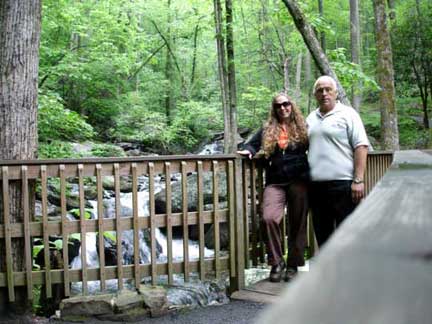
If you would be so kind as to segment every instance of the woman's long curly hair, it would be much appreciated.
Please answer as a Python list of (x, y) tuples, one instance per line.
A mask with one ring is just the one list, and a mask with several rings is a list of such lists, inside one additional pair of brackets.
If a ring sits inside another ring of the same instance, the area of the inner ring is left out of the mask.
[(305, 120), (301, 112), (293, 100), (285, 93), (280, 93), (273, 97), (268, 119), (265, 123), (262, 140), (262, 148), (267, 159), (273, 152), (278, 142), (279, 136), (281, 129), (281, 122), (278, 117), (276, 105), (277, 99), (281, 97), (285, 97), (291, 103), (292, 109), (289, 119), (287, 133), (288, 131), (288, 145), (296, 143), (301, 144), (308, 145), (308, 140)]

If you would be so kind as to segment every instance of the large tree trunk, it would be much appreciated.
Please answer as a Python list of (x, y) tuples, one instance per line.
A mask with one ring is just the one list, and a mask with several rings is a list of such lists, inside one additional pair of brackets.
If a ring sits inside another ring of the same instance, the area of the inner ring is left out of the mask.
[[(37, 109), (38, 75), (41, 12), (41, 4), (39, 0), (28, 1), (22, 0), (0, 0), (0, 159), (14, 160), (23, 159), (35, 159), (37, 152)], [(6, 289), (0, 290), (0, 313), (24, 314), (30, 310), (24, 287), (15, 289), (15, 302), (7, 306), (4, 302), (8, 299)], [(9, 201), (10, 218), (12, 223), (23, 223), (23, 218), (21, 192), (21, 187), (19, 183), (10, 182), (9, 189)], [(13, 238), (12, 242), (13, 266), (14, 271), (25, 271), (24, 254), (24, 240)], [(0, 271), (5, 272), (4, 238), (0, 242)], [(0, 223), (4, 223), (3, 204), (0, 198)], [(0, 197), (2, 193), (0, 188)]]
[(234, 49), (233, 22), (232, 5), (231, 0), (226, 0), (226, 35), (227, 58), (228, 64), (228, 86), (229, 90), (230, 116), (230, 138), (229, 153), (235, 153), (237, 149), (237, 102), (236, 81), (235, 72)]
[(386, 7), (385, 0), (373, 0), (373, 4), (375, 17), (376, 41), (377, 53), (377, 72), (378, 82), (381, 88), (380, 96), (381, 116), (381, 132), (382, 148), (388, 150), (399, 150), (399, 136), (397, 120), (397, 113), (395, 103), (394, 70), (393, 71), (392, 52), (389, 30), (387, 26)]
[[(360, 65), (360, 34), (359, 13), (358, 0), (350, 0), (350, 25), (351, 47), (351, 59), (354, 64)], [(360, 90), (362, 85), (358, 82), (359, 83), (353, 84), (352, 91), (352, 104), (355, 109), (359, 112), (361, 101), (361, 95)]]
[(230, 128), (229, 99), (227, 91), (228, 91), (228, 85), (225, 53), (224, 40), (222, 29), (222, 10), (220, 0), (214, 0), (214, 14), (215, 18), (216, 40), (217, 50), (218, 66), (218, 70), (221, 92), (221, 97), (224, 119), (224, 153), (228, 153), (229, 150)]
[(284, 3), (291, 15), (297, 28), (301, 34), (303, 38), (305, 43), (309, 50), (321, 74), (329, 75), (335, 79), (338, 87), (339, 98), (341, 102), (345, 104), (350, 105), (349, 99), (348, 99), (345, 91), (331, 67), (328, 60), (319, 43), (311, 25), (307, 22), (306, 18), (295, 0), (283, 0)]

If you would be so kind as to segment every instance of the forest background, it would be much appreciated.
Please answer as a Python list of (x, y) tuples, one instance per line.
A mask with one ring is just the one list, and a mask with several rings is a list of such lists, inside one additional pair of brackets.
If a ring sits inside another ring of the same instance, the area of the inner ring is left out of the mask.
[[(235, 69), (237, 124), (241, 131), (255, 131), (267, 117), (272, 96), (286, 87), (305, 115), (316, 107), (311, 91), (313, 83), (319, 73), (283, 1), (269, 0), (254, 0), (234, 1), (232, 5), (232, 22), (224, 21), (225, 7), (221, 8), (223, 25), (218, 37), (216, 31), (214, 1), (192, 0), (107, 0), (99, 1), (43, 0), (39, 71), (38, 158), (75, 157), (83, 153), (74, 153), (71, 142), (96, 142), (89, 154), (97, 156), (123, 156), (124, 151), (109, 143), (129, 142), (138, 144), (147, 152), (162, 154), (180, 154), (195, 151), (216, 134), (224, 131), (224, 121), (218, 65), (217, 39), (226, 39), (231, 27)], [(389, 0), (388, 14), (393, 58), (400, 145), (402, 149), (432, 147), (429, 117), (432, 91), (432, 4), (425, 0)], [(374, 12), (372, 1), (358, 1), (359, 10), (360, 50), (356, 61), (351, 51), (350, 23), (350, 0), (319, 1), (297, 1), (309, 22), (313, 26), (332, 67), (354, 105), (359, 110), (375, 148), (380, 149), (381, 133), (379, 87), (375, 79), (377, 72), (377, 54)]]

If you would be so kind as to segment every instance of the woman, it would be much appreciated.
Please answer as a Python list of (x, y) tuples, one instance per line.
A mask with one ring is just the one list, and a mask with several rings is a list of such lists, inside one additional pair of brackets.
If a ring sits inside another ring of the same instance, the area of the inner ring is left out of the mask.
[[(250, 158), (262, 149), (267, 161), (266, 170), (266, 180), (263, 201), (263, 220), (267, 235), (268, 264), (272, 266), (269, 279), (273, 282), (279, 282), (285, 269), (284, 281), (294, 278), (297, 273), (297, 268), (304, 265), (304, 251), (306, 243), (306, 225), (308, 208), (307, 195), (308, 172), (309, 170), (306, 153), (308, 147), (307, 132), (304, 119), (300, 111), (292, 100), (286, 94), (282, 93), (274, 96), (268, 119), (263, 128), (255, 134), (239, 153)], [(282, 240), (279, 226), (283, 216), (286, 203), (288, 211), (288, 257), (285, 264), (282, 252)]]

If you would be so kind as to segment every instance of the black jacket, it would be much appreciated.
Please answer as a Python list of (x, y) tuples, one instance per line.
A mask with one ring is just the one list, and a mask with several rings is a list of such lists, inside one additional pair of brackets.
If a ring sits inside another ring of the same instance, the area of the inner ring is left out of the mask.
[[(306, 154), (307, 146), (301, 143), (290, 143), (285, 150), (281, 150), (277, 144), (274, 151), (266, 161), (266, 185), (273, 184), (281, 184), (288, 183), (296, 179), (309, 180), (309, 167)], [(263, 129), (261, 129), (244, 145), (243, 149), (249, 150), (254, 155), (260, 150), (262, 143), (262, 139)]]

